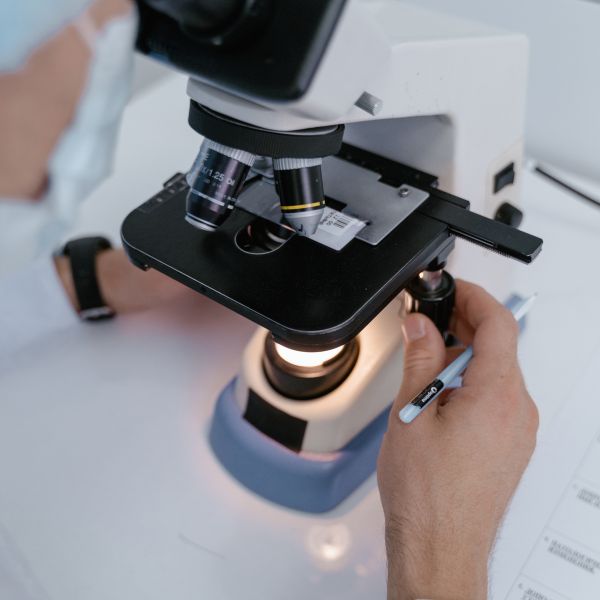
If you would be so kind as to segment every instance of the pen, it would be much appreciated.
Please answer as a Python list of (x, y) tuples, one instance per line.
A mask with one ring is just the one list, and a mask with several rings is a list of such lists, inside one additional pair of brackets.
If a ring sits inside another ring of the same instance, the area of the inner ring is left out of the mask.
[[(436, 379), (425, 388), (409, 403), (399, 411), (399, 417), (401, 421), (407, 424), (412, 422), (442, 391), (448, 387), (451, 382), (465, 370), (473, 355), (473, 350), (471, 345), (464, 352), (451, 363), (438, 375)], [(518, 323), (528, 313), (538, 294), (534, 294), (528, 298), (524, 299), (514, 296), (510, 298), (506, 305)]]

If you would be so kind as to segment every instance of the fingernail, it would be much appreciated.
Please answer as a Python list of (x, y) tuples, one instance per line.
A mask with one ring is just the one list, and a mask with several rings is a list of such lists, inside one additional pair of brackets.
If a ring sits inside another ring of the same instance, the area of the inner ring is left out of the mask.
[(424, 337), (426, 332), (424, 320), (421, 316), (415, 315), (410, 315), (405, 318), (402, 328), (404, 336), (407, 342), (413, 342)]

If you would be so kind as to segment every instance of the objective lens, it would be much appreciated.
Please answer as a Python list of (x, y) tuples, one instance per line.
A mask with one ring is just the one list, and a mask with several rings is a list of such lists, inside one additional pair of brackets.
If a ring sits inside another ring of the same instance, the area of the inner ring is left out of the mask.
[(309, 236), (315, 233), (323, 215), (325, 204), (321, 169), (322, 159), (309, 159), (279, 158), (273, 160), (276, 187), (280, 200), (282, 214), (290, 225), (301, 235)]
[(265, 351), (263, 357), (263, 366), (266, 377), (274, 389), (287, 398), (298, 400), (309, 400), (323, 396), (337, 388), (348, 376), (356, 363), (359, 351), (358, 344), (356, 339), (343, 346), (328, 351), (307, 352), (294, 350), (276, 343), (270, 335), (265, 340)]
[(194, 226), (207, 231), (213, 231), (227, 219), (238, 197), (250, 168), (256, 156), (251, 153), (227, 146), (205, 139), (193, 164), (186, 177), (186, 181), (190, 187), (187, 197), (186, 208), (186, 221)]

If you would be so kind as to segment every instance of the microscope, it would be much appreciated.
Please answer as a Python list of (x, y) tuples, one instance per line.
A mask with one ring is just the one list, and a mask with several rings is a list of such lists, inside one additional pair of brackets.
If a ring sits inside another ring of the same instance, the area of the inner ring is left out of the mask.
[[(455, 246), (458, 237), (522, 263), (534, 261), (543, 241), (518, 229), (522, 215), (518, 202), (528, 45), (523, 37), (389, 0), (138, 0), (141, 21), (137, 49), (189, 74), (189, 124), (199, 135), (199, 152), (187, 174), (174, 174), (159, 192), (127, 216), (122, 227), (123, 244), (132, 262), (142, 269), (154, 268), (260, 325), (243, 354), (238, 374), (218, 398), (209, 434), (211, 446), (223, 466), (246, 487), (277, 504), (309, 512), (327, 512), (346, 498), (374, 471), (380, 443), (402, 374), (402, 319), (409, 311), (427, 314), (447, 338), (456, 285), (445, 267), (468, 263), (474, 272), (490, 274), (489, 252)], [(499, 267), (494, 283), (505, 292), (510, 285), (510, 276)]]

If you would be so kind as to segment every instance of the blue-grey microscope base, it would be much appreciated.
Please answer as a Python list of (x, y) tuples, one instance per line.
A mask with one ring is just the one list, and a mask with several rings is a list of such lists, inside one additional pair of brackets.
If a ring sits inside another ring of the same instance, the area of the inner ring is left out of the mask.
[(259, 495), (273, 502), (296, 510), (313, 513), (322, 513), (333, 509), (347, 497), (366, 479), (374, 472), (382, 439), (387, 427), (389, 409), (385, 410), (343, 448), (337, 452), (316, 458), (293, 452), (257, 430), (243, 418), (234, 398), (235, 379), (223, 391), (218, 399), (210, 429), (209, 440), (215, 454), (226, 469), (245, 486)]

